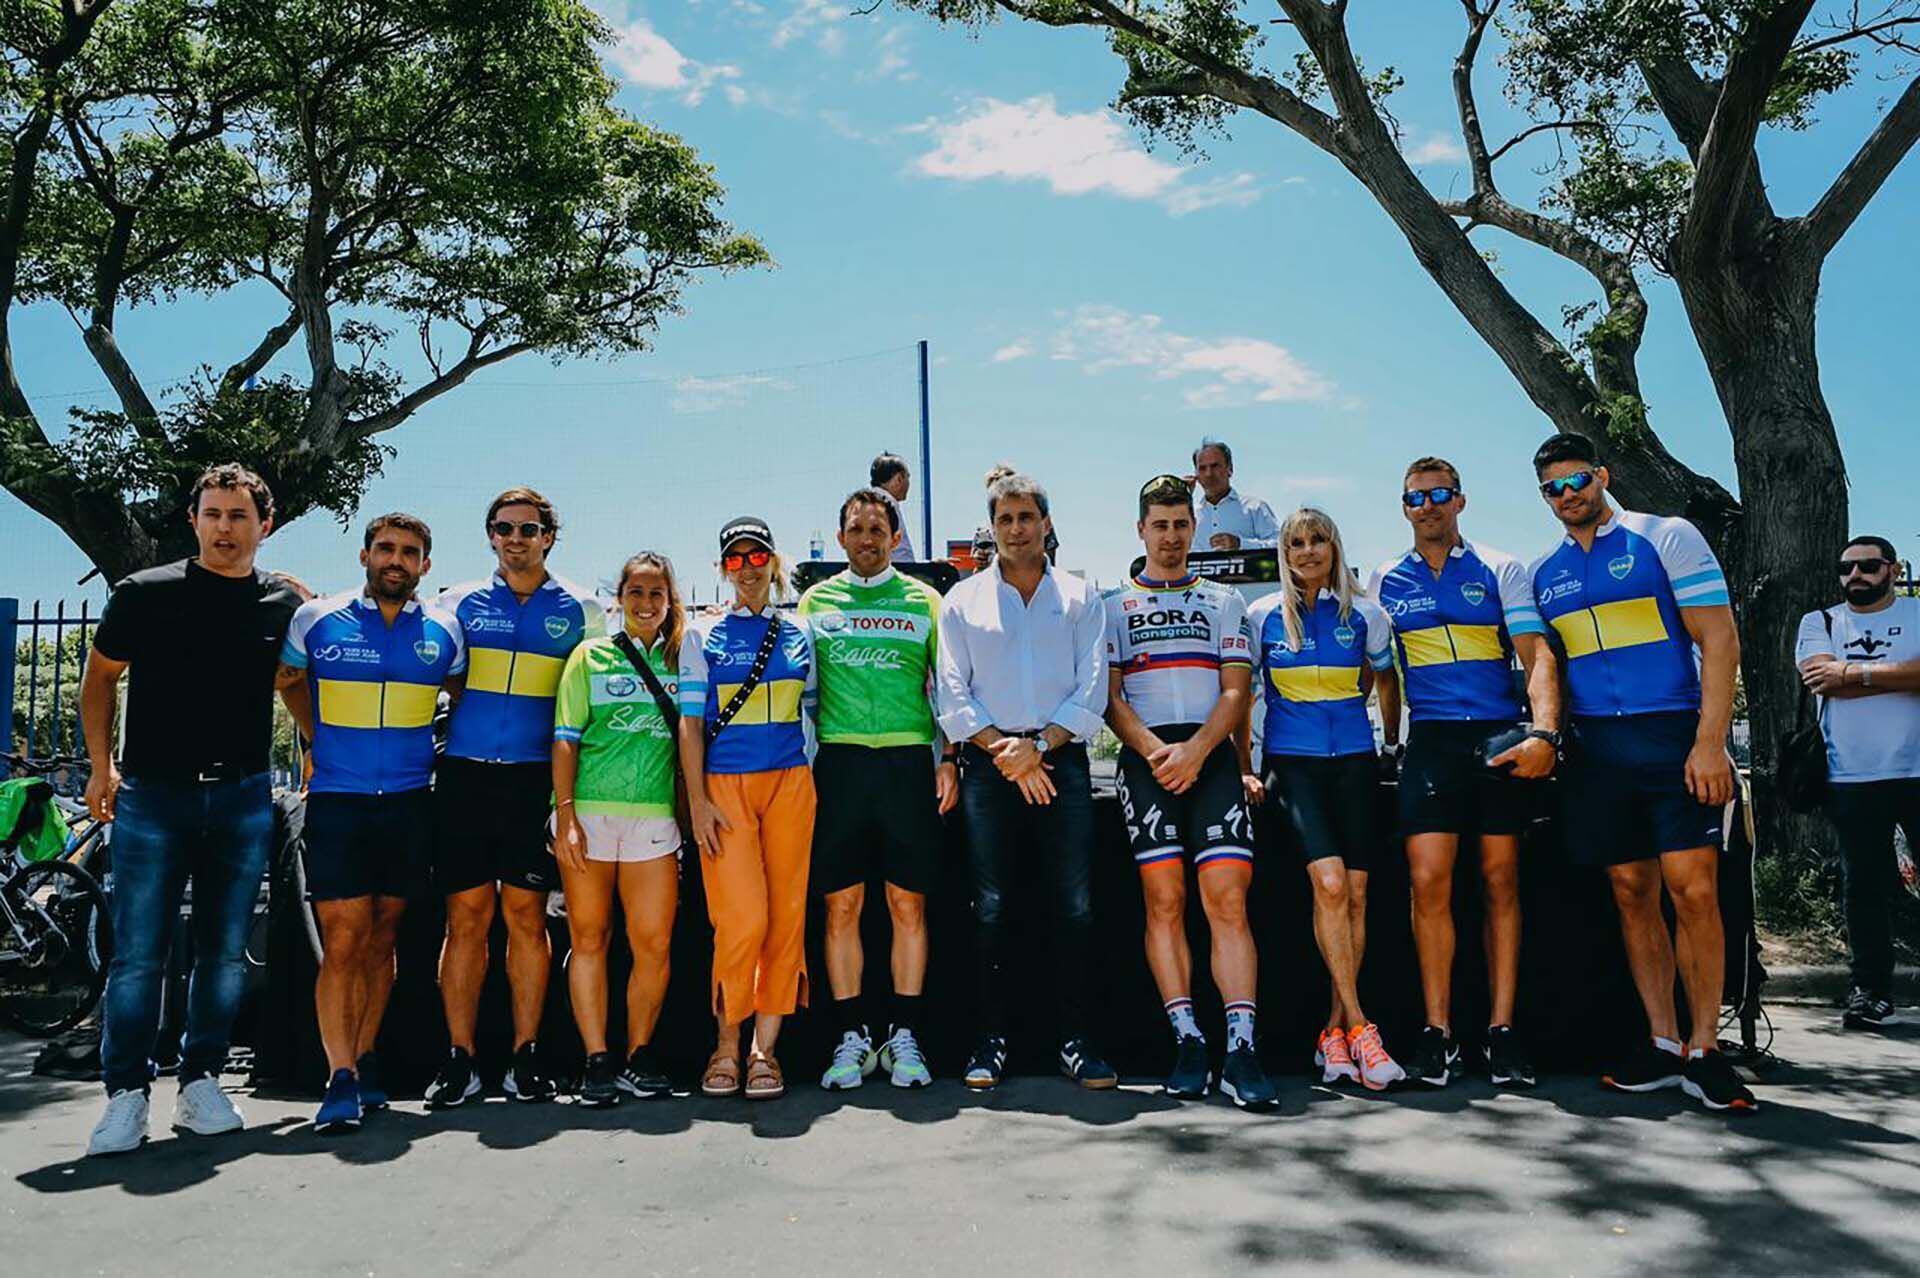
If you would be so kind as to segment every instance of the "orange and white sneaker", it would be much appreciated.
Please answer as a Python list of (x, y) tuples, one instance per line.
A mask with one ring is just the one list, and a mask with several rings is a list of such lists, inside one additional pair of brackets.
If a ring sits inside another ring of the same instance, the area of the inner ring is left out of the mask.
[(1383, 1090), (1392, 1083), (1404, 1080), (1407, 1073), (1387, 1053), (1376, 1025), (1370, 1022), (1349, 1031), (1348, 1040), (1353, 1058), (1358, 1061), (1360, 1080), (1369, 1090)]
[(1336, 1027), (1324, 1030), (1319, 1037), (1314, 1056), (1314, 1065), (1322, 1069), (1322, 1083), (1331, 1084), (1341, 1080), (1360, 1081), (1361, 1076), (1350, 1051), (1347, 1037), (1344, 1031)]

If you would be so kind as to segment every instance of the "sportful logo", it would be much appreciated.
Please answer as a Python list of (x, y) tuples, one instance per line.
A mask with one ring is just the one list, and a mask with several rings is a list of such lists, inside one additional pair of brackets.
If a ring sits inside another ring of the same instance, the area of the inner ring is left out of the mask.
[(415, 642), (413, 649), (415, 655), (424, 664), (432, 664), (439, 656), (441, 652), (441, 646), (437, 641), (429, 639), (423, 639)]
[(1468, 582), (1460, 585), (1460, 592), (1462, 597), (1468, 605), (1477, 607), (1485, 601), (1487, 594), (1484, 584), (1476, 582)]
[(553, 615), (545, 618), (544, 627), (550, 637), (557, 640), (563, 638), (571, 628), (571, 623), (568, 618), (558, 615)]
[(1635, 557), (1629, 553), (1615, 558), (1608, 563), (1608, 570), (1611, 576), (1618, 580), (1624, 580), (1631, 572), (1635, 563)]

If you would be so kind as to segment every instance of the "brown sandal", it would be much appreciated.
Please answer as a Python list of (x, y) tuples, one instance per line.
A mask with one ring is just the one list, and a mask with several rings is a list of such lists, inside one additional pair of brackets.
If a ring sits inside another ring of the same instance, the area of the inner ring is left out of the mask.
[(745, 1091), (746, 1097), (751, 1100), (766, 1100), (784, 1096), (785, 1086), (783, 1076), (776, 1060), (770, 1056), (756, 1054), (751, 1057), (748, 1064)]
[(726, 1097), (738, 1094), (741, 1089), (741, 1077), (739, 1056), (726, 1054), (723, 1050), (716, 1050), (708, 1063), (701, 1082), (701, 1092), (708, 1097)]

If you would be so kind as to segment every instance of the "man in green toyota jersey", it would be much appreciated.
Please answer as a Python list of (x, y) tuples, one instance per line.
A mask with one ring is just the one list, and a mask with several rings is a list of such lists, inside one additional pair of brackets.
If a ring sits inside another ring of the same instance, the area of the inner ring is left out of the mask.
[[(895, 571), (890, 558), (901, 537), (898, 509), (876, 488), (852, 493), (842, 505), (838, 537), (850, 567), (804, 593), (797, 611), (814, 642), (819, 680), (818, 749), (813, 771), (818, 800), (811, 873), (826, 903), (825, 961), (840, 1040), (821, 1084), (830, 1090), (857, 1087), (882, 1064), (896, 1087), (924, 1087), (932, 1078), (915, 1037), (928, 954), (924, 899), (936, 875), (943, 835), (940, 818), (958, 802), (957, 772), (949, 748), (936, 731), (929, 695), (940, 597), (930, 586)], [(862, 992), (864, 957), (859, 933), (867, 881), (876, 864), (884, 870), (892, 934), (893, 994), (888, 1035), (876, 1054)]]

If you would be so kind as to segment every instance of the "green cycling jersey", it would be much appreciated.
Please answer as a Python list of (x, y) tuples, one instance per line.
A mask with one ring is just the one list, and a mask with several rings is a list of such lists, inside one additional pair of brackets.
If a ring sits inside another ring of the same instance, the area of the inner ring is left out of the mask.
[(818, 669), (820, 741), (880, 748), (934, 743), (936, 732), (929, 696), (930, 672), (934, 662), (940, 596), (934, 589), (889, 567), (877, 578), (861, 578), (848, 569), (806, 591), (799, 604), (797, 613), (812, 635)]
[[(589, 637), (572, 650), (561, 673), (555, 705), (554, 739), (578, 744), (579, 759), (574, 798), (577, 813), (637, 817), (674, 815), (677, 744), (655, 697), (611, 636)], [(678, 653), (660, 640), (641, 653), (672, 701), (677, 697)]]

